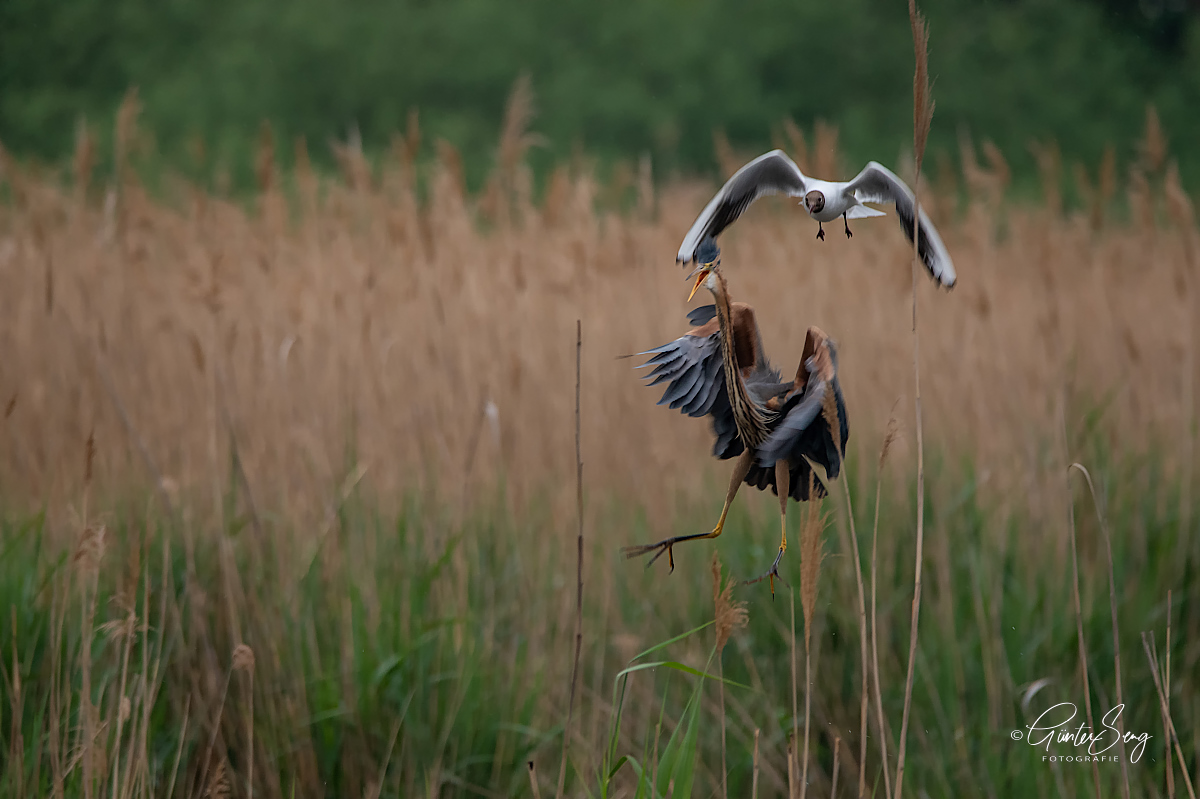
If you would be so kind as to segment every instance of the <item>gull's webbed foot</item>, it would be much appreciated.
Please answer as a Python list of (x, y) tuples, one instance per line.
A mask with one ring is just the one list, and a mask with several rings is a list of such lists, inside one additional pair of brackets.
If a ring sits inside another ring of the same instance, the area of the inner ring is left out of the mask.
[(819, 228), (817, 236), (818, 240), (824, 241), (825, 235), (823, 229), (823, 224), (819, 222)]
[(848, 226), (848, 219), (845, 214), (843, 216), (845, 228), (845, 231), (847, 238), (852, 238), (853, 235), (851, 231)]

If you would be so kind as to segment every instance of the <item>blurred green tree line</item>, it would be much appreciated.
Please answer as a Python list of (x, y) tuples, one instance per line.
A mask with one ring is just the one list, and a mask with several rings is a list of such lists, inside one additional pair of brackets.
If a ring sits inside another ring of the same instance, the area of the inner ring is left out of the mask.
[[(534, 127), (547, 142), (532, 155), (541, 166), (581, 149), (607, 163), (651, 153), (656, 172), (714, 172), (713, 130), (722, 130), (739, 151), (765, 151), (784, 117), (807, 128), (820, 118), (838, 127), (849, 170), (868, 158), (894, 163), (911, 139), (912, 45), (904, 0), (840, 0), (832, 2), (677, 0), (527, 0), (517, 3), (462, 0), (0, 0), (0, 143), (19, 156), (55, 160), (67, 155), (80, 117), (99, 131), (110, 130), (115, 107), (129, 87), (138, 86), (143, 107), (141, 125), (154, 135), (156, 157), (183, 166), (195, 141), (203, 140), (209, 165), (216, 159), (241, 176), (249, 176), (260, 123), (267, 119), (283, 144), (303, 134), (315, 155), (356, 127), (368, 151), (382, 148), (417, 107), (426, 142), (441, 136), (460, 148), (473, 181), (491, 164), (507, 94), (519, 74), (529, 72), (538, 106)], [(1111, 142), (1122, 162), (1131, 156), (1150, 102), (1155, 104), (1189, 186), (1200, 177), (1200, 3), (1191, 0), (926, 0), (921, 4), (931, 24), (931, 69), (937, 106), (930, 149), (956, 152), (961, 135), (994, 140), (1018, 174), (1033, 174), (1029, 141), (1057, 139), (1065, 159), (1094, 165)]]

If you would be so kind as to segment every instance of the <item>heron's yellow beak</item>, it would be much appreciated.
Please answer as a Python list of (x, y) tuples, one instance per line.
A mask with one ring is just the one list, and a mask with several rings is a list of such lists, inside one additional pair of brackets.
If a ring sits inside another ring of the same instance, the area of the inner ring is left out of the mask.
[(703, 264), (695, 270), (696, 279), (688, 299), (689, 303), (703, 284), (709, 273), (713, 268), (713, 264)]

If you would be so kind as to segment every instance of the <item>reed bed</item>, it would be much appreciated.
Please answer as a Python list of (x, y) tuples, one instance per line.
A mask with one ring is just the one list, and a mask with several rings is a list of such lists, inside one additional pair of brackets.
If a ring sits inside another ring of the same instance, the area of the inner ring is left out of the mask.
[[(707, 182), (655, 179), (648, 161), (604, 183), (583, 161), (556, 169), (536, 196), (525, 158), (532, 98), (518, 86), (488, 184), (467, 192), (458, 154), (443, 142), (423, 146), (415, 121), (389, 154), (369, 160), (352, 144), (335, 146), (339, 174), (314, 173), (301, 141), (285, 175), (264, 127), (253, 196), (232, 196), (167, 177), (152, 192), (136, 176), (136, 105), (121, 113), (116, 174), (98, 180), (86, 129), (70, 174), (0, 159), (0, 442), (0, 488), (5, 518), (5, 716), (9, 795), (36, 784), (60, 795), (389, 795), (511, 794), (554, 791), (556, 726), (566, 717), (575, 626), (575, 323), (582, 319), (580, 446), (586, 470), (583, 645), (567, 794), (596, 785), (613, 728), (627, 753), (670, 751), (669, 732), (711, 712), (727, 735), (698, 737), (697, 790), (784, 792), (789, 782), (789, 604), (740, 587), (751, 620), (722, 656), (724, 678), (752, 686), (684, 701), (668, 679), (633, 675), (618, 728), (612, 678), (636, 654), (705, 620), (708, 545), (681, 546), (672, 578), (623, 563), (618, 547), (689, 525), (710, 526), (727, 465), (711, 462), (707, 425), (656, 406), (627, 356), (683, 333), (686, 287), (672, 259), (680, 237), (713, 190)], [(1007, 201), (1004, 156), (989, 145), (934, 168), (920, 195), (955, 258), (960, 283), (949, 293), (918, 285), (926, 472), (927, 610), (917, 661), (905, 786), (999, 796), (1091, 785), (1091, 774), (1046, 767), (1012, 748), (1006, 731), (1023, 723), (1022, 689), (1043, 676), (1057, 680), (1063, 701), (1080, 701), (1073, 601), (1061, 577), (1071, 566), (1069, 463), (1084, 462), (1107, 497), (1117, 609), (1109, 613), (1107, 539), (1079, 495), (1080, 622), (1094, 654), (1092, 689), (1110, 705), (1112, 628), (1119, 614), (1129, 659), (1137, 631), (1167, 627), (1166, 590), (1175, 588), (1174, 723), (1194, 772), (1200, 648), (1194, 513), (1199, 246), (1189, 201), (1151, 124), (1138, 163), (1075, 169), (1080, 206)], [(880, 506), (878, 562), (870, 568), (882, 698), (873, 701), (869, 737), (901, 716), (911, 590), (913, 443), (903, 424), (882, 470), (889, 418), (912, 419), (910, 250), (893, 219), (860, 221), (850, 242), (831, 232), (825, 243), (790, 201), (763, 201), (723, 238), (723, 263), (735, 297), (754, 304), (773, 361), (790, 372), (810, 324), (836, 338), (851, 424), (846, 478), (859, 498), (861, 550)], [(819, 593), (803, 597), (805, 650), (819, 679), (811, 695), (810, 791), (829, 793), (839, 758), (842, 796), (859, 785), (861, 619), (851, 557), (831, 536), (810, 546), (827, 554)], [(757, 574), (773, 550), (774, 501), (743, 493), (717, 548), (734, 571)], [(1128, 729), (1160, 729), (1158, 760), (1129, 776), (1140, 787), (1162, 785), (1162, 714), (1146, 664), (1122, 665)], [(675, 642), (673, 660), (705, 671), (704, 633)], [(844, 174), (830, 127), (803, 155)], [(883, 790), (881, 754), (870, 741), (866, 782)], [(1067, 186), (1066, 171), (1046, 154), (1046, 187)], [(632, 795), (640, 784), (622, 771), (611, 789)], [(827, 499), (831, 524), (844, 525), (844, 508)]]

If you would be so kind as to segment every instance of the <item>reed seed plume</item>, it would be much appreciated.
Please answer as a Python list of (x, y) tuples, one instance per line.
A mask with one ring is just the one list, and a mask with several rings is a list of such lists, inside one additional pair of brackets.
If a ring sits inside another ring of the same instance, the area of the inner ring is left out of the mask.
[(1168, 151), (1167, 140), (1157, 110), (1153, 104), (1147, 104), (1143, 137), (1139, 145), (1139, 151), (1142, 168), (1152, 175), (1159, 174), (1166, 162)]
[(77, 197), (81, 200), (86, 197), (95, 163), (95, 142), (85, 118), (81, 117), (78, 122), (76, 128), (75, 146), (72, 161), (72, 175)]
[(791, 117), (785, 117), (782, 124), (792, 158), (804, 173), (808, 174), (812, 173), (812, 166), (810, 162), (809, 150), (804, 132), (794, 121)]
[(1036, 160), (1042, 188), (1043, 201), (1046, 207), (1047, 212), (1057, 216), (1062, 213), (1061, 180), (1061, 156), (1057, 141), (1052, 140), (1047, 143), (1031, 141), (1029, 147)]
[(722, 583), (719, 555), (714, 551), (710, 565), (712, 580), (712, 588), (716, 637), (716, 648), (718, 660), (731, 635), (738, 629), (745, 627), (749, 621), (745, 602), (733, 599), (733, 589), (737, 582), (731, 578)]
[(114, 159), (119, 183), (124, 184), (128, 178), (128, 159), (138, 145), (138, 130), (137, 123), (142, 108), (137, 87), (133, 87), (125, 95), (117, 111), (114, 144)]
[(721, 716), (721, 774), (722, 796), (728, 797), (728, 770), (725, 713), (725, 689), (722, 653), (730, 637), (735, 630), (745, 627), (748, 622), (748, 614), (744, 602), (733, 600), (732, 594), (736, 581), (728, 578), (722, 588), (721, 566), (718, 554), (714, 551), (710, 565), (716, 638), (715, 643), (715, 656), (718, 662), (719, 688)]
[(932, 97), (928, 67), (928, 52), (929, 32), (928, 23), (917, 7), (915, 0), (909, 0), (909, 17), (915, 53), (915, 66), (913, 84), (914, 157), (918, 174), (923, 160), (934, 109), (934, 102)]
[(268, 193), (276, 186), (275, 139), (270, 123), (265, 120), (260, 125), (257, 149), (255, 155), (255, 172), (257, 185), (259, 193)]
[(527, 150), (531, 147), (544, 143), (544, 137), (530, 131), (530, 125), (535, 115), (534, 96), (530, 74), (526, 72), (519, 75), (514, 84), (507, 102), (498, 152), (498, 161), (500, 169), (503, 173), (510, 174), (520, 165), (524, 163)]

